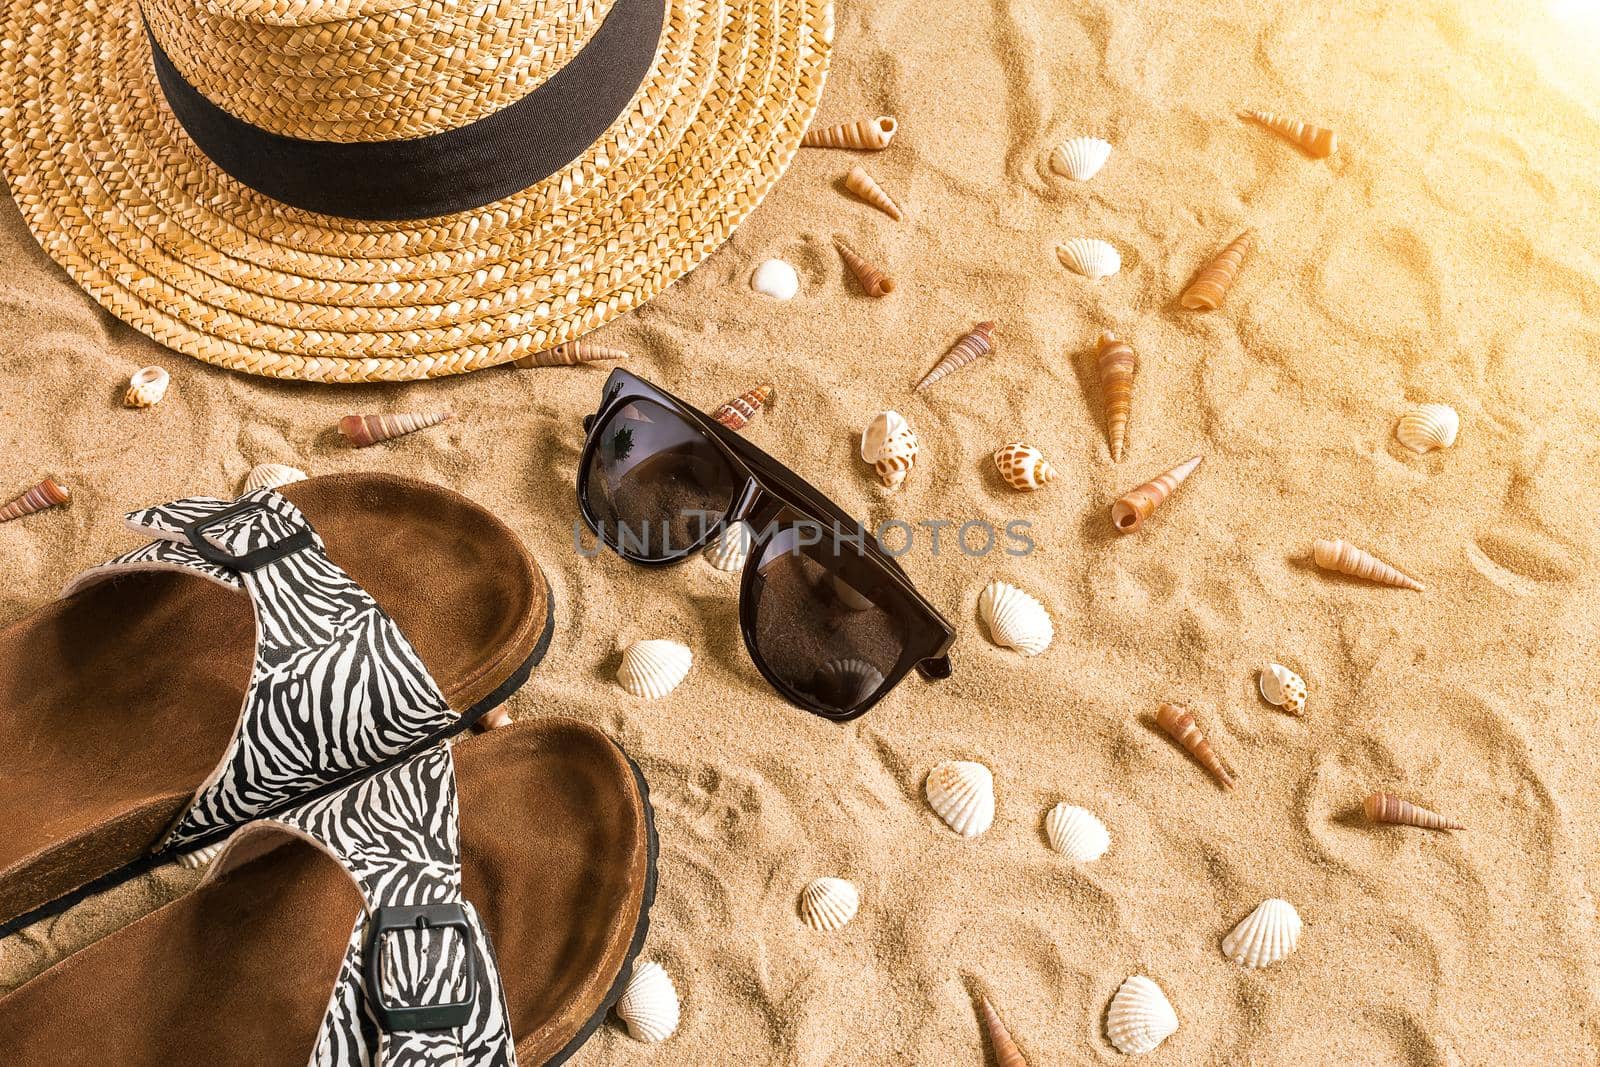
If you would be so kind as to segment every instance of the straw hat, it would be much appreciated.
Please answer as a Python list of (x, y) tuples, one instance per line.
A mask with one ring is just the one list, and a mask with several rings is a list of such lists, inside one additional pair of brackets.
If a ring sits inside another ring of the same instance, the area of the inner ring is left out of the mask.
[(648, 299), (704, 259), (762, 199), (788, 164), (818, 103), (827, 66), (833, 19), (828, 0), (73, 0), (0, 0), (0, 141), (9, 188), (40, 245), (106, 308), (159, 342), (212, 363), (263, 375), (340, 382), (431, 377), (490, 366), (573, 339)]

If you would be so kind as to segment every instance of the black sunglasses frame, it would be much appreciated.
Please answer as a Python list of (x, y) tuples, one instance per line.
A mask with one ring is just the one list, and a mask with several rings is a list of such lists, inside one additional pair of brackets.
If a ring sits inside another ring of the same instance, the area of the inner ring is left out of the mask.
[[(577, 497), (582, 518), (603, 544), (631, 563), (644, 566), (672, 566), (698, 553), (734, 521), (747, 522), (756, 536), (741, 579), (739, 618), (741, 631), (750, 658), (767, 682), (792, 704), (814, 714), (840, 722), (860, 717), (888, 694), (913, 669), (931, 681), (951, 676), (950, 650), (956, 638), (952, 625), (914, 586), (897, 561), (881, 549), (875, 537), (818, 490), (751, 443), (696, 408), (620, 367), (612, 371), (603, 389), (600, 409), (583, 420), (586, 437), (577, 472)], [(841, 539), (861, 546), (863, 557), (874, 562), (912, 609), (904, 620), (908, 634), (899, 660), (871, 696), (845, 712), (818, 704), (783, 681), (767, 664), (757, 645), (754, 608), (760, 576), (756, 565), (768, 540), (780, 531), (800, 525), (776, 521), (786, 509), (822, 526), (842, 531)], [(597, 429), (606, 426), (614, 414), (629, 403), (648, 399), (682, 417), (721, 452), (744, 481), (727, 511), (694, 544), (671, 550), (659, 558), (637, 556), (608, 536), (604, 524), (595, 517), (588, 499), (588, 472), (600, 439)]]

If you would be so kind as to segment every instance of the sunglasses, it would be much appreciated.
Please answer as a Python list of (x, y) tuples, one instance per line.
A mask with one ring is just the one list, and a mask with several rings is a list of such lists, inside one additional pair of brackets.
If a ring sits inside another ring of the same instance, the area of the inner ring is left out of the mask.
[(858, 522), (783, 465), (707, 415), (631, 373), (617, 369), (607, 378), (599, 411), (584, 418), (586, 438), (577, 474), (577, 496), (583, 518), (602, 543), (630, 562), (651, 567), (677, 563), (699, 552), (738, 521), (750, 527), (750, 550), (743, 569), (739, 607), (742, 634), (752, 661), (771, 685), (793, 705), (840, 722), (864, 714), (914, 668), (930, 681), (949, 677), (955, 632), (947, 620), (917, 591), (899, 565)]

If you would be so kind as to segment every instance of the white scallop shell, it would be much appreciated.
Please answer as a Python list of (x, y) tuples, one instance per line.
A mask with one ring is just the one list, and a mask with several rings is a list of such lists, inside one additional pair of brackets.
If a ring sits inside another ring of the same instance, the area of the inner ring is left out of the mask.
[(167, 391), (170, 381), (170, 375), (166, 370), (158, 366), (147, 366), (138, 370), (131, 377), (123, 400), (126, 406), (134, 408), (147, 408), (159, 403)]
[(1279, 663), (1269, 663), (1260, 671), (1259, 686), (1262, 697), (1270, 703), (1297, 715), (1303, 714), (1307, 695), (1306, 683), (1294, 672)]
[(670, 977), (659, 964), (652, 961), (637, 965), (615, 1008), (617, 1015), (625, 1024), (631, 1037), (639, 1041), (653, 1043), (667, 1040), (676, 1030), (680, 1020), (680, 1008), (678, 996)]
[(769, 259), (761, 264), (752, 275), (750, 284), (753, 290), (781, 301), (787, 301), (797, 295), (799, 288), (799, 279), (796, 269), (789, 263), (780, 259)]
[(954, 831), (966, 838), (976, 837), (991, 827), (995, 812), (995, 797), (992, 772), (982, 764), (969, 761), (947, 761), (939, 764), (929, 773), (925, 786), (926, 799), (933, 811)]
[(722, 571), (737, 572), (742, 570), (753, 543), (753, 532), (747, 523), (739, 521), (728, 526), (708, 544), (704, 552), (705, 559), (714, 567)]
[(1102, 139), (1091, 137), (1077, 137), (1066, 141), (1053, 151), (1050, 157), (1050, 166), (1058, 173), (1075, 181), (1087, 181), (1100, 171), (1112, 152), (1112, 145)]
[(1459, 416), (1455, 410), (1447, 405), (1431, 403), (1421, 405), (1409, 411), (1399, 419), (1395, 431), (1396, 438), (1406, 447), (1419, 454), (1452, 446), (1459, 430)]
[(179, 854), (176, 858), (177, 863), (183, 868), (191, 870), (199, 870), (209, 865), (221, 852), (227, 844), (226, 840)]
[(852, 707), (876, 691), (883, 683), (886, 677), (873, 664), (862, 659), (845, 657), (831, 660), (818, 669), (815, 680), (818, 689), (838, 700), (838, 706), (842, 708)]
[(831, 877), (823, 877), (810, 882), (802, 892), (798, 908), (803, 922), (814, 930), (829, 932), (838, 930), (851, 921), (859, 908), (859, 894), (855, 886), (847, 880)]
[(1222, 941), (1223, 954), (1237, 963), (1249, 968), (1265, 967), (1285, 959), (1295, 950), (1302, 931), (1302, 921), (1293, 905), (1283, 899), (1266, 899), (1244, 919)]
[(297, 482), (306, 480), (307, 476), (303, 471), (288, 465), (272, 463), (257, 464), (247, 475), (242, 492), (247, 493), (261, 489), (274, 489)]
[(1014, 649), (1025, 656), (1038, 655), (1047, 649), (1053, 640), (1053, 625), (1047, 610), (1035, 597), (1008, 583), (994, 580), (985, 588), (979, 598), (978, 611), (988, 627), (992, 639), (996, 644)]
[(617, 675), (619, 684), (632, 695), (653, 700), (666, 696), (682, 682), (691, 668), (693, 658), (691, 650), (683, 644), (669, 640), (642, 640), (632, 643), (625, 651)]
[(1147, 1053), (1153, 1050), (1178, 1029), (1179, 1023), (1172, 1005), (1158, 985), (1153, 980), (1141, 975), (1134, 975), (1125, 980), (1111, 1000), (1106, 1019), (1106, 1033), (1112, 1044), (1124, 1054), (1135, 1055)]
[(1045, 819), (1046, 833), (1052, 848), (1076, 862), (1091, 862), (1101, 857), (1110, 847), (1110, 835), (1103, 823), (1091, 812), (1083, 808), (1060, 802), (1048, 812)]
[(1057, 248), (1058, 257), (1065, 266), (1079, 274), (1094, 280), (1098, 280), (1116, 274), (1121, 268), (1121, 256), (1115, 248), (1104, 240), (1085, 238), (1073, 238)]

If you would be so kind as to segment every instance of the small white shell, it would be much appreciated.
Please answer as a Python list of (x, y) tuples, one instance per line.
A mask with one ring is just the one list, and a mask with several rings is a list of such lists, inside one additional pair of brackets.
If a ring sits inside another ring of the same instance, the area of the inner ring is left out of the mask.
[(925, 784), (926, 799), (933, 811), (954, 831), (966, 838), (976, 837), (991, 827), (995, 812), (995, 797), (992, 772), (982, 764), (969, 761), (945, 761), (936, 766), (930, 773)]
[(274, 489), (308, 479), (306, 473), (287, 464), (265, 463), (254, 466), (246, 477), (242, 493), (247, 493), (261, 489)]
[(903, 416), (895, 410), (879, 412), (869, 423), (862, 434), (860, 449), (861, 459), (874, 466), (882, 484), (891, 489), (899, 488), (914, 465), (919, 449), (918, 439)]
[(170, 375), (166, 370), (158, 366), (146, 366), (135, 372), (131, 377), (124, 398), (125, 405), (132, 408), (147, 408), (159, 403), (167, 391), (170, 381)]
[(1452, 446), (1459, 430), (1459, 416), (1455, 410), (1447, 405), (1430, 403), (1421, 405), (1409, 411), (1399, 419), (1395, 431), (1396, 438), (1406, 447), (1419, 454)]
[(1285, 959), (1295, 950), (1302, 931), (1302, 921), (1293, 905), (1283, 899), (1266, 899), (1231, 931), (1222, 941), (1222, 951), (1230, 960), (1249, 968), (1265, 967)]
[(753, 543), (753, 532), (747, 523), (739, 521), (727, 527), (706, 546), (703, 556), (712, 566), (722, 571), (737, 572), (742, 570)]
[(690, 649), (677, 641), (659, 639), (635, 641), (625, 651), (617, 675), (619, 684), (632, 695), (652, 700), (661, 698), (672, 692), (684, 679), (691, 668), (693, 657)]
[(814, 930), (829, 932), (838, 930), (851, 921), (858, 911), (859, 894), (855, 886), (847, 880), (824, 876), (809, 883), (802, 892), (799, 903), (799, 910), (803, 922)]
[(780, 259), (769, 259), (761, 264), (752, 275), (750, 284), (753, 290), (781, 301), (791, 300), (799, 291), (799, 279), (796, 269), (789, 263)]
[(1125, 980), (1111, 1000), (1106, 1019), (1106, 1033), (1112, 1044), (1124, 1054), (1135, 1055), (1147, 1053), (1153, 1050), (1178, 1029), (1179, 1023), (1172, 1005), (1158, 985), (1153, 980), (1141, 975), (1134, 975)]
[(221, 852), (228, 842), (225, 840), (177, 855), (176, 861), (181, 867), (191, 870), (199, 870), (209, 865)]
[(639, 1041), (652, 1043), (664, 1041), (676, 1031), (680, 1020), (679, 999), (670, 977), (659, 964), (652, 961), (636, 965), (629, 981), (615, 1008), (617, 1014), (626, 1026), (630, 1036)]
[(1074, 861), (1086, 863), (1099, 859), (1110, 847), (1110, 835), (1103, 823), (1089, 810), (1060, 802), (1046, 814), (1045, 825), (1047, 836), (1052, 848)]
[(1084, 238), (1073, 238), (1057, 248), (1058, 257), (1063, 264), (1075, 272), (1093, 280), (1098, 280), (1116, 274), (1121, 268), (1121, 256), (1115, 248), (1103, 240)]
[(1278, 663), (1268, 663), (1261, 671), (1258, 684), (1262, 697), (1270, 703), (1296, 715), (1303, 715), (1307, 694), (1306, 684), (1295, 672)]
[(994, 580), (980, 594), (978, 608), (995, 644), (1014, 649), (1025, 656), (1038, 655), (1047, 649), (1053, 640), (1053, 624), (1046, 609), (1035, 597), (1008, 583)]
[(1104, 140), (1092, 137), (1076, 137), (1065, 142), (1053, 151), (1050, 157), (1051, 168), (1059, 174), (1077, 181), (1087, 181), (1100, 171), (1112, 152), (1112, 145)]

